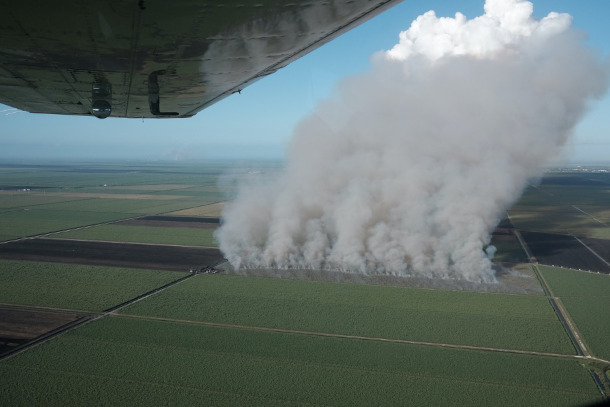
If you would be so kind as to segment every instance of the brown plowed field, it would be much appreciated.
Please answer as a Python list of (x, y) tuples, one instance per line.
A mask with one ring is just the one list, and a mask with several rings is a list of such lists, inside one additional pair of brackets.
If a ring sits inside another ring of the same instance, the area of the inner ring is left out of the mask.
[[(539, 263), (543, 264), (610, 274), (610, 267), (598, 258), (572, 236), (567, 235), (533, 232), (521, 231), (521, 234), (533, 255)], [(603, 253), (599, 253), (603, 257)]]
[(68, 240), (56, 239), (28, 239), (0, 245), (0, 258), (9, 259), (81, 264), (177, 271), (187, 271), (213, 265), (223, 260), (223, 256), (219, 250), (214, 248), (203, 248), (125, 243)]
[(15, 309), (9, 308), (0, 308), (0, 355), (1, 355), (19, 346), (26, 343), (39, 336), (57, 329), (65, 325), (76, 321), (83, 317), (82, 315), (67, 313)]
[(220, 224), (219, 218), (207, 218), (160, 216), (148, 216), (141, 218), (114, 223), (117, 225), (134, 226), (174, 227), (209, 229), (216, 229)]

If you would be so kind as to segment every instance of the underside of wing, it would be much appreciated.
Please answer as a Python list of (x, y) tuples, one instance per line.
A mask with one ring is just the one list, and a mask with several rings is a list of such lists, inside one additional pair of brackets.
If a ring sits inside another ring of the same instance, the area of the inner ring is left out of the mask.
[(29, 112), (41, 113), (145, 118), (190, 117), (206, 107), (289, 64), (303, 55), (394, 4), (397, 0), (350, 0), (268, 1), (131, 0), (101, 1), (97, 0), (11, 1), (0, 0), (0, 102)]

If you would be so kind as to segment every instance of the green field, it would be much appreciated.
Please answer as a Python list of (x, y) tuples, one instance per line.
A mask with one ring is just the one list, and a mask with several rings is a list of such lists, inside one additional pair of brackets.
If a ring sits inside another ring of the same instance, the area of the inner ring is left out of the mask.
[(158, 295), (124, 309), (123, 313), (158, 317), (317, 332), (429, 342), (457, 344), (571, 354), (574, 350), (545, 297), (541, 296), (435, 290), (400, 287), (361, 285), (220, 275), (199, 275)]
[(66, 239), (98, 240), (107, 241), (130, 242), (161, 244), (194, 246), (217, 247), (217, 243), (213, 236), (214, 229), (184, 228), (172, 227), (131, 226), (117, 225), (101, 225), (93, 227), (72, 231), (59, 233), (52, 236), (53, 238)]
[(594, 355), (606, 360), (610, 360), (610, 318), (607, 313), (610, 308), (610, 275), (587, 273), (573, 270), (542, 266), (538, 266), (554, 295), (559, 297), (577, 326), (590, 350)]
[(154, 186), (172, 184), (201, 185), (215, 185), (218, 175), (230, 169), (234, 170), (233, 163), (178, 164), (170, 163), (166, 164), (160, 163), (151, 164), (143, 163), (134, 164), (118, 163), (82, 163), (84, 164), (71, 163), (67, 164), (53, 164), (0, 166), (0, 178), (5, 189), (11, 186), (43, 186), (48, 191), (53, 188), (59, 189), (64, 191), (107, 186), (108, 187), (138, 186), (138, 188), (148, 185)]
[(85, 198), (77, 198), (68, 196), (54, 195), (44, 193), (40, 194), (38, 193), (14, 192), (10, 193), (6, 192), (1, 194), (0, 195), (0, 213), (6, 212), (14, 208), (25, 208), (32, 209), (39, 205), (61, 202), (80, 200)]
[(43, 210), (40, 206), (35, 209), (28, 209), (16, 210), (9, 212), (0, 213), (0, 233), (5, 236), (11, 238), (31, 236), (61, 230), (123, 219), (130, 216), (124, 214), (111, 212), (103, 212), (68, 210)]
[[(88, 165), (64, 165), (16, 166), (0, 167), (0, 241), (35, 235), (141, 216), (162, 214), (193, 209), (223, 201), (235, 193), (235, 185), (225, 182), (221, 188), (217, 185), (220, 174), (232, 168), (228, 164), (219, 163), (203, 165), (130, 165), (110, 164)], [(191, 239), (186, 237), (175, 245)]]
[(599, 393), (585, 370), (575, 361), (540, 357), (440, 348), (402, 344), (205, 326), (189, 323), (108, 317), (71, 332), (0, 364), (3, 380), (0, 404), (37, 406), (118, 405), (250, 405), (336, 405), (340, 406), (403, 405), (458, 405), (462, 406), (503, 405), (574, 406), (599, 400)]
[(184, 273), (78, 265), (21, 261), (0, 260), (0, 303), (20, 305), (52, 307), (88, 311), (101, 311), (128, 300), (153, 289), (183, 277)]

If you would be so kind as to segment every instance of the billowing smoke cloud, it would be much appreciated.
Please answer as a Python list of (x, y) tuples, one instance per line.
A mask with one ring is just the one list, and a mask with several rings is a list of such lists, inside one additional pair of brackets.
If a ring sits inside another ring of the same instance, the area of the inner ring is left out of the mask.
[(494, 250), (485, 252), (492, 230), (532, 177), (540, 174), (540, 168), (557, 154), (592, 98), (601, 96), (606, 86), (606, 69), (584, 45), (582, 36), (570, 28), (571, 16), (554, 12), (539, 21), (532, 17), (533, 4), (518, 0), (487, 0), (484, 15), (469, 21), (459, 12), (454, 18), (437, 18), (433, 10), (417, 18), (391, 50), (373, 55), (371, 72), (340, 82), (333, 97), (323, 103), (295, 129), (286, 169), (273, 183), (242, 189), (237, 200), (224, 211), (225, 222), (216, 235), (223, 253), (234, 267), (339, 269), (355, 272), (461, 279), (477, 282), (495, 282), (490, 258)]

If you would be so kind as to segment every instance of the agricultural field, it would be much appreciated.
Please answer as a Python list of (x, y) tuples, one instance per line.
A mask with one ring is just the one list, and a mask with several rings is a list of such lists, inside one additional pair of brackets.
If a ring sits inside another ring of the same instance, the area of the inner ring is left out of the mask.
[(211, 229), (217, 228), (220, 224), (221, 218), (217, 217), (173, 216), (170, 214), (165, 216), (149, 216), (118, 222), (115, 224), (119, 225), (142, 226), (148, 226), (177, 228), (188, 228)]
[[(573, 236), (556, 234), (522, 231), (521, 233), (531, 252), (539, 263), (547, 265), (561, 265), (562, 267), (610, 274), (610, 266), (607, 262), (591, 253), (592, 252)], [(604, 248), (605, 244), (599, 243), (600, 248)]]
[[(244, 275), (230, 275), (228, 267), (214, 267), (224, 259), (212, 238), (223, 207), (241, 181), (278, 168), (276, 164), (257, 165), (209, 164), (97, 164), (0, 166), (0, 345), (14, 352), (0, 359), (0, 405), (305, 405), (581, 405), (602, 400), (590, 370), (604, 368), (580, 358), (543, 291), (514, 231), (575, 234), (604, 258), (610, 251), (603, 237), (608, 232), (607, 175), (551, 174), (526, 192), (492, 236), (499, 279), (498, 289), (466, 284), (439, 284), (391, 279), (336, 278), (343, 283), (318, 280), (311, 270), (293, 274), (268, 270), (268, 277), (257, 277), (255, 270), (244, 271)], [(590, 274), (540, 267), (547, 282), (568, 311), (595, 357), (605, 357), (604, 339), (609, 336), (599, 309), (608, 309), (605, 283), (590, 280)], [(27, 349), (27, 341), (42, 339), (42, 343)], [(31, 240), (18, 238), (44, 234)]]
[(193, 217), (220, 217), (224, 206), (224, 202), (220, 202), (215, 204), (205, 205), (173, 212), (167, 214), (169, 215)]
[(604, 239), (586, 238), (584, 237), (579, 239), (583, 242), (582, 243), (592, 250), (604, 261), (610, 263), (610, 244), (608, 244), (608, 240)]
[(610, 238), (610, 173), (580, 172), (551, 172), (546, 174), (539, 184), (530, 186), (524, 193), (521, 199), (509, 210), (510, 218), (515, 227), (522, 230), (573, 235), (581, 237), (604, 238)]
[(4, 212), (13, 208), (17, 208), (26, 207), (30, 208), (46, 204), (76, 200), (81, 199), (68, 196), (60, 196), (43, 193), (44, 194), (33, 194), (25, 192), (21, 192), (17, 193), (13, 190), (9, 191), (4, 190), (0, 190), (0, 211)]
[[(509, 217), (514, 227), (520, 231), (537, 260), (543, 264), (560, 266), (570, 268), (606, 272), (610, 271), (610, 225), (610, 173), (591, 171), (564, 171), (550, 172), (537, 184), (529, 187), (518, 202), (509, 210)], [(597, 255), (593, 254), (591, 248)]]
[(86, 311), (101, 311), (126, 301), (148, 291), (183, 277), (184, 273), (179, 273), (167, 271), (115, 268), (69, 264), (46, 263), (12, 260), (0, 260), (0, 303), (4, 304), (33, 306)]
[(79, 328), (0, 364), (0, 373), (4, 379), (0, 400), (1, 405), (93, 405), (101, 403), (112, 405), (250, 405), (254, 406), (317, 405), (453, 405), (470, 406), (493, 405), (530, 405), (573, 406), (599, 400), (595, 386), (577, 361), (456, 349), (442, 348), (378, 341), (371, 341), (205, 325), (190, 322), (153, 320), (121, 317), (108, 317)]
[(117, 213), (82, 211), (72, 211), (68, 210), (62, 211), (55, 210), (51, 211), (42, 209), (39, 206), (34, 209), (25, 208), (8, 212), (4, 212), (0, 213), (0, 232), (5, 240), (55, 232), (59, 230), (69, 229), (91, 225), (110, 222), (128, 217), (129, 215)]
[(29, 309), (16, 309), (9, 307), (0, 306), (0, 357), (10, 353), (36, 339), (58, 330), (78, 324), (82, 321), (86, 320), (88, 316), (71, 312), (60, 312), (56, 310), (49, 311)]
[(509, 219), (504, 219), (493, 233), (491, 243), (497, 250), (494, 256), (494, 262), (499, 263), (505, 263), (509, 265), (513, 265), (529, 261), (518, 240), (513, 232), (514, 228)]
[(573, 270), (543, 266), (539, 267), (555, 296), (559, 297), (573, 319), (579, 331), (584, 335), (584, 339), (593, 354), (605, 360), (610, 360), (610, 318), (608, 314), (610, 307), (610, 276), (596, 273), (584, 273)]
[(134, 243), (84, 241), (53, 239), (42, 239), (29, 239), (5, 243), (0, 245), (0, 259), (30, 260), (34, 261), (53, 262), (66, 264), (101, 265), (105, 266), (178, 271), (188, 271), (193, 268), (198, 269), (205, 266), (213, 266), (224, 259), (218, 249), (201, 247), (161, 245)]
[(173, 245), (217, 247), (217, 244), (213, 237), (214, 229), (191, 228), (185, 227), (175, 227), (169, 228), (163, 227), (141, 226), (127, 226), (119, 224), (114, 224), (110, 225), (102, 225), (71, 231), (59, 233), (52, 236), (54, 238), (64, 239), (95, 240), (122, 242), (151, 243), (158, 244)]
[[(187, 211), (196, 212), (201, 210), (219, 217), (219, 205), (235, 192), (235, 185), (230, 182), (223, 183), (222, 187), (218, 187), (218, 177), (226, 171), (236, 171), (226, 164), (180, 166), (158, 165), (76, 165), (0, 166), (0, 241), (45, 234), (87, 226), (98, 225), (145, 216)], [(133, 231), (137, 238), (140, 233)]]
[(44, 189), (48, 192), (54, 188), (64, 190), (101, 187), (125, 187), (136, 186), (136, 189), (143, 189), (143, 186), (151, 186), (155, 189), (165, 189), (165, 185), (215, 185), (218, 175), (227, 171), (235, 171), (235, 166), (230, 163), (181, 165), (157, 163), (118, 163), (66, 163), (27, 165), (29, 164), (2, 164), (0, 168), (1, 188), (6, 190), (18, 188)]
[(570, 354), (574, 351), (544, 296), (467, 292), (334, 283), (221, 275), (199, 275), (158, 295), (124, 309), (121, 313), (175, 319), (337, 334), (513, 349)]

